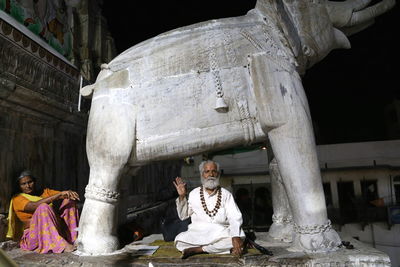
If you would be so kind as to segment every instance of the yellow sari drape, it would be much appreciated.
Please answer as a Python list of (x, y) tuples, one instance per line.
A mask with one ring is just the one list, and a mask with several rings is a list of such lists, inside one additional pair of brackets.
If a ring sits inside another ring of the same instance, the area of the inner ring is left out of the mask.
[[(22, 236), (23, 230), (24, 232), (23, 224), (17, 217), (15, 212), (13, 208), (13, 199), (11, 199), (9, 208), (8, 219), (8, 228), (7, 232), (6, 237), (14, 240), (18, 239)], [(42, 197), (32, 195), (24, 193), (22, 193), (18, 194), (26, 198), (30, 201), (32, 202), (36, 202), (42, 199)]]

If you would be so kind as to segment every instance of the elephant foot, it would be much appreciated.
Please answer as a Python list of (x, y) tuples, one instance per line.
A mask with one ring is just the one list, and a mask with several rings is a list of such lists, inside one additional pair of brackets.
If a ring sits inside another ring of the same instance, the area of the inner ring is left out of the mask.
[(115, 251), (119, 248), (119, 242), (117, 237), (115, 236), (106, 236), (102, 235), (101, 237), (97, 236), (89, 237), (91, 236), (85, 236), (81, 238), (78, 238), (78, 246), (77, 250), (83, 254), (90, 255), (102, 255), (111, 253)]
[(116, 236), (116, 228), (117, 224), (116, 219), (117, 206), (116, 203), (109, 203), (91, 199), (86, 199), (80, 220), (78, 239), (77, 241), (78, 245), (78, 251), (84, 254), (95, 255), (107, 254), (119, 249), (119, 242)]
[(273, 215), (272, 217), (273, 223), (269, 229), (268, 234), (269, 237), (280, 242), (289, 243), (293, 241), (293, 223), (291, 217), (285, 218), (284, 217), (280, 216)]
[(332, 228), (329, 219), (326, 224), (322, 225), (310, 225), (304, 226), (294, 225), (295, 235), (292, 245), (287, 250), (294, 252), (298, 252), (317, 253), (334, 251), (338, 249), (341, 244), (341, 240), (339, 236), (336, 231)]

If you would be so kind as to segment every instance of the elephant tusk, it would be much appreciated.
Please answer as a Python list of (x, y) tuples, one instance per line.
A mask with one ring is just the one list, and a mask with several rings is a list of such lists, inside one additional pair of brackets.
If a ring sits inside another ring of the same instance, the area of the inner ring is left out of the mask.
[(341, 31), (335, 28), (333, 28), (334, 30), (335, 39), (337, 44), (339, 48), (350, 49), (351, 47), (350, 41), (348, 39), (345, 34)]

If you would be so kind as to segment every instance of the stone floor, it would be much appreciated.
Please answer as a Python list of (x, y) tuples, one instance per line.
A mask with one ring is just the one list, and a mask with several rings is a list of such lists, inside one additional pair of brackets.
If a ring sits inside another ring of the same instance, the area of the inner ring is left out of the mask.
[(78, 266), (86, 267), (97, 266), (205, 266), (227, 266), (231, 267), (240, 266), (350, 266), (391, 266), (389, 258), (386, 254), (370, 247), (354, 239), (346, 239), (342, 237), (343, 240), (350, 240), (355, 249), (347, 249), (343, 247), (334, 252), (317, 254), (295, 253), (286, 251), (286, 245), (269, 242), (264, 233), (257, 233), (257, 239), (259, 244), (264, 246), (273, 252), (273, 256), (269, 256), (259, 253), (256, 249), (251, 249), (244, 255), (240, 258), (229, 255), (210, 255), (206, 254), (194, 256), (184, 260), (180, 259), (180, 254), (173, 246), (172, 242), (156, 241), (162, 239), (162, 235), (152, 235), (132, 245), (141, 244), (160, 245), (159, 249), (151, 256), (142, 256), (136, 255), (136, 251), (128, 248), (128, 246), (121, 250), (109, 255), (99, 256), (91, 256), (77, 255), (77, 253), (47, 254), (43, 255), (10, 247), (11, 243), (3, 243), (1, 246), (2, 250), (19, 266), (33, 267), (38, 266), (69, 266), (73, 267)]

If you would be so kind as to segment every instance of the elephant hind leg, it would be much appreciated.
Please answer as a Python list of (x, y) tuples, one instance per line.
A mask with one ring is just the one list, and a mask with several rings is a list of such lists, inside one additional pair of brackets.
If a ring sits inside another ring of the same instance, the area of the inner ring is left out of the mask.
[(87, 152), (90, 168), (90, 174), (85, 196), (86, 197), (80, 221), (78, 241), (78, 250), (85, 253), (95, 255), (113, 252), (119, 247), (116, 230), (118, 214), (119, 183), (120, 177), (131, 155), (135, 140), (135, 114), (132, 106), (126, 104), (116, 103), (110, 103), (106, 97), (104, 97), (92, 102), (88, 127), (87, 144)]

